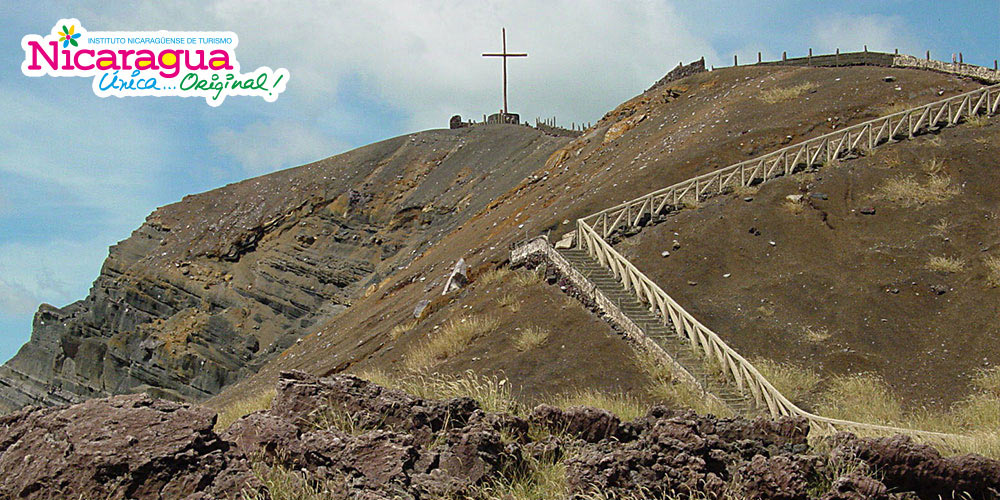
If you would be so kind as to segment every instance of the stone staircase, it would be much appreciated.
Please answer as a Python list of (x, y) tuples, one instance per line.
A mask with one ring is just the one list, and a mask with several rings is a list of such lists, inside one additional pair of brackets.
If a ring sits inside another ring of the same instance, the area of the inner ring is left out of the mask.
[(710, 364), (691, 349), (690, 345), (677, 336), (671, 324), (663, 325), (661, 319), (656, 316), (618, 281), (611, 273), (583, 250), (573, 248), (557, 250), (563, 257), (618, 305), (619, 309), (651, 339), (694, 378), (705, 392), (712, 394), (739, 415), (749, 417), (763, 414), (749, 395), (743, 393), (710, 368)]

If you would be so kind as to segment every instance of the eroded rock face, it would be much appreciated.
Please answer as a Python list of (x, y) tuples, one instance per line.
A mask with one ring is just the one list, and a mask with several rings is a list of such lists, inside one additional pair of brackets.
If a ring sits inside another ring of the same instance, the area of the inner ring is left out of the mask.
[(548, 136), (527, 127), (481, 127), (450, 131), (429, 131), (387, 140), (305, 166), (284, 170), (196, 195), (154, 211), (129, 238), (113, 246), (87, 297), (63, 308), (42, 305), (35, 315), (31, 339), (12, 360), (0, 367), (0, 413), (29, 405), (55, 405), (118, 394), (142, 392), (173, 400), (200, 401), (252, 373), (302, 337), (318, 331), (324, 323), (431, 243), (522, 181), (568, 139)]
[(95, 399), (82, 404), (41, 409), (30, 408), (0, 417), (0, 497), (34, 499), (70, 498), (217, 499), (244, 489), (261, 489), (261, 485), (253, 475), (245, 458), (212, 431), (216, 415), (208, 409), (154, 399), (146, 395), (128, 395), (104, 399)]

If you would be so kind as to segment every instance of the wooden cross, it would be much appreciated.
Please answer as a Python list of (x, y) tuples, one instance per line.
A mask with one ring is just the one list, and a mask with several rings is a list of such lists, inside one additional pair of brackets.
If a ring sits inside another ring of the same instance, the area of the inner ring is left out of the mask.
[(503, 114), (507, 114), (508, 110), (507, 103), (507, 57), (527, 57), (528, 53), (507, 53), (506, 46), (505, 28), (502, 28), (502, 53), (487, 53), (481, 54), (485, 57), (503, 57)]

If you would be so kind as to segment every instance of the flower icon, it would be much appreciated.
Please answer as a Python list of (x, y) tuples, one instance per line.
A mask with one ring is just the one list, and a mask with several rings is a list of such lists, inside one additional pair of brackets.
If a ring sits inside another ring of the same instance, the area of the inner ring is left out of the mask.
[(61, 36), (59, 41), (63, 42), (63, 48), (68, 47), (71, 43), (74, 47), (78, 47), (78, 42), (75, 40), (81, 36), (80, 32), (74, 34), (75, 25), (71, 25), (68, 30), (64, 24), (61, 31), (57, 33)]

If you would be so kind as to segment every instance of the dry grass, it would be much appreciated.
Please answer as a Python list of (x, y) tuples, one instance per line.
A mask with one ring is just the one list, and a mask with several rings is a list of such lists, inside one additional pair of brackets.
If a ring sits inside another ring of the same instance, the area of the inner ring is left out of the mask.
[(936, 158), (931, 158), (921, 162), (921, 169), (926, 173), (933, 176), (939, 175), (944, 173), (946, 166), (944, 162)]
[(659, 403), (665, 403), (672, 406), (689, 408), (701, 414), (713, 414), (719, 416), (730, 416), (734, 414), (731, 409), (706, 396), (701, 390), (686, 382), (677, 380), (667, 363), (651, 353), (640, 351), (636, 353), (636, 365), (650, 380), (650, 385), (646, 388), (652, 401)]
[(392, 327), (388, 333), (391, 340), (396, 340), (403, 334), (410, 331), (415, 328), (418, 323), (418, 319), (413, 319), (396, 325)]
[(786, 200), (782, 205), (782, 207), (785, 211), (794, 215), (801, 214), (805, 209), (805, 202), (801, 200), (799, 201)]
[(214, 428), (216, 432), (220, 432), (226, 429), (234, 422), (240, 418), (251, 413), (269, 408), (276, 395), (276, 391), (273, 388), (250, 396), (244, 399), (230, 403), (220, 410)]
[(961, 192), (960, 187), (953, 185), (950, 177), (942, 175), (931, 175), (925, 182), (921, 182), (912, 176), (892, 178), (886, 181), (876, 189), (872, 198), (897, 202), (904, 206), (914, 206), (938, 203), (945, 201)]
[(930, 225), (934, 232), (933, 234), (938, 235), (942, 237), (946, 237), (952, 226), (951, 222), (945, 218), (941, 218), (937, 223)]
[(499, 319), (491, 316), (467, 316), (450, 320), (425, 343), (415, 348), (406, 356), (405, 365), (408, 370), (418, 372), (436, 364), (463, 351), (474, 338), (494, 331), (500, 324)]
[(893, 169), (901, 167), (904, 163), (897, 153), (888, 153), (884, 156), (883, 161), (886, 168)]
[(538, 347), (545, 343), (550, 335), (550, 331), (534, 326), (523, 328), (520, 333), (515, 336), (513, 342), (516, 348), (520, 351), (527, 351)]
[(469, 397), (479, 401), (482, 408), (488, 411), (521, 414), (523, 409), (514, 399), (510, 382), (503, 377), (479, 375), (470, 370), (458, 375), (391, 375), (381, 370), (374, 369), (358, 372), (356, 376), (381, 386), (403, 391), (415, 396), (427, 399), (447, 399), (459, 397)]
[(887, 384), (879, 376), (868, 373), (858, 374), (858, 375), (833, 377), (830, 381), (828, 388), (823, 395), (819, 413), (824, 416), (848, 420), (886, 425), (896, 425), (905, 419), (902, 405), (896, 398)]
[(824, 342), (830, 338), (831, 336), (827, 328), (823, 327), (818, 327), (807, 325), (802, 328), (802, 333), (804, 338), (809, 342), (818, 343)]
[(521, 304), (516, 295), (510, 293), (500, 296), (497, 300), (497, 304), (503, 308), (507, 308), (511, 312), (517, 313), (520, 310)]
[(497, 268), (488, 270), (480, 274), (474, 281), (482, 286), (486, 286), (503, 283), (512, 272), (510, 268), (506, 266), (502, 266)]
[(564, 462), (564, 457), (551, 457), (540, 460), (527, 457), (528, 467), (522, 471), (516, 471), (508, 477), (498, 477), (479, 489), (477, 497), (486, 500), (493, 499), (516, 500), (544, 500), (558, 498), (568, 498), (569, 488), (566, 478), (566, 468)]
[(760, 99), (765, 102), (771, 104), (793, 99), (817, 87), (817, 84), (810, 82), (805, 83), (793, 86), (768, 89), (761, 92)]
[(956, 257), (936, 256), (931, 256), (925, 265), (926, 269), (936, 272), (947, 273), (957, 273), (965, 270), (966, 264), (964, 260)]
[(540, 266), (533, 270), (523, 269), (515, 271), (513, 273), (512, 283), (519, 287), (524, 287), (541, 284), (544, 280), (545, 270), (544, 266)]
[(880, 108), (880, 115), (883, 116), (891, 115), (905, 111), (911, 108), (912, 106), (911, 104), (900, 102), (901, 103), (896, 103)]
[(252, 471), (263, 484), (267, 487), (268, 493), (264, 494), (244, 490), (240, 496), (241, 500), (326, 500), (332, 498), (341, 498), (344, 490), (345, 479), (335, 480), (331, 479), (319, 481), (315, 478), (309, 477), (303, 472), (279, 465), (269, 465), (263, 460), (255, 457), (252, 461)]
[(1000, 287), (1000, 256), (987, 256), (983, 258), (983, 264), (986, 270), (986, 282), (988, 286), (993, 288)]
[(977, 114), (966, 118), (966, 123), (975, 127), (983, 127), (989, 124), (989, 117), (982, 115)]
[(777, 390), (794, 403), (799, 403), (810, 400), (816, 395), (816, 391), (822, 379), (818, 373), (808, 368), (788, 363), (778, 363), (765, 358), (755, 358), (751, 362), (758, 370)]
[(752, 196), (756, 194), (759, 190), (759, 185), (749, 186), (739, 185), (733, 189), (733, 193), (739, 197), (743, 197)]
[(636, 397), (625, 393), (614, 393), (604, 392), (592, 389), (583, 389), (564, 394), (556, 398), (555, 405), (564, 408), (575, 406), (586, 406), (603, 409), (615, 414), (624, 421), (630, 421), (646, 415), (649, 406)]

